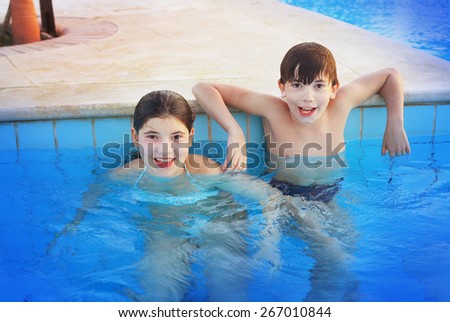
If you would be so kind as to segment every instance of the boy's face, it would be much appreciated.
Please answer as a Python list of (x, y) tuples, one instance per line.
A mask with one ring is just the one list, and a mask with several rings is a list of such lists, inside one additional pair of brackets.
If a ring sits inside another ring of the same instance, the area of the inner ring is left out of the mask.
[(315, 78), (311, 84), (304, 84), (299, 81), (289, 81), (284, 84), (279, 82), (279, 86), (283, 96), (288, 104), (290, 110), (291, 116), (301, 124), (307, 125), (312, 124), (321, 119), (331, 99), (334, 99), (337, 93), (338, 85), (332, 86), (327, 77), (320, 76)]
[(150, 118), (138, 132), (132, 127), (133, 140), (135, 144), (139, 148), (141, 157), (143, 159), (149, 173), (154, 176), (163, 177), (173, 177), (184, 173), (184, 165), (189, 153), (190, 139), (193, 134), (193, 129), (189, 132), (185, 125), (175, 117), (170, 117), (160, 118)]

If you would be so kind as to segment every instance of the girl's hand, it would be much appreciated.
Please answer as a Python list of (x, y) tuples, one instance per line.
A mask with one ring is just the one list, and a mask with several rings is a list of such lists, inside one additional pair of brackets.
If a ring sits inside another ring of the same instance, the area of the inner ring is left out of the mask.
[(227, 172), (225, 171), (238, 172), (245, 171), (247, 166), (246, 149), (246, 142), (245, 137), (243, 131), (240, 129), (229, 133), (228, 137), (226, 158), (222, 166), (222, 171)]

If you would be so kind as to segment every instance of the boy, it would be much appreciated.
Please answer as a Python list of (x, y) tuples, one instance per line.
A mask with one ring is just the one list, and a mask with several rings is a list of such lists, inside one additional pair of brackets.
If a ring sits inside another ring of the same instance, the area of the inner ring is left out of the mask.
[(388, 152), (391, 156), (410, 153), (409, 143), (403, 127), (403, 94), (401, 77), (395, 69), (384, 69), (361, 77), (345, 86), (339, 87), (335, 61), (330, 51), (322, 45), (315, 43), (302, 43), (291, 48), (284, 57), (280, 67), (281, 74), (278, 84), (282, 94), (281, 98), (227, 85), (199, 83), (194, 86), (193, 93), (199, 103), (207, 113), (221, 125), (228, 133), (228, 146), (239, 147), (227, 150), (227, 156), (223, 166), (223, 170), (241, 171), (246, 167), (245, 138), (243, 132), (226, 107), (231, 106), (248, 113), (262, 117), (267, 149), (271, 159), (275, 159), (281, 172), (277, 174), (277, 180), (283, 180), (304, 186), (310, 186), (321, 182), (328, 176), (327, 171), (316, 171), (314, 162), (307, 163), (305, 168), (314, 169), (314, 174), (302, 172), (293, 174), (284, 172), (286, 168), (286, 160), (295, 157), (309, 158), (336, 156), (345, 149), (344, 128), (350, 111), (378, 92), (386, 102), (388, 117), (382, 147), (382, 154)]

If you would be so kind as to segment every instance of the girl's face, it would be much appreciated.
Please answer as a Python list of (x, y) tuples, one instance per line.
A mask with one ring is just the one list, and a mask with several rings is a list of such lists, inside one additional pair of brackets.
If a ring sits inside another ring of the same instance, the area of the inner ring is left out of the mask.
[(161, 177), (174, 177), (184, 173), (184, 165), (189, 153), (189, 148), (194, 130), (189, 131), (185, 125), (181, 121), (174, 117), (158, 117), (149, 119), (138, 132), (132, 127), (133, 142), (139, 148), (140, 154), (145, 164), (150, 175)]
[(330, 100), (335, 98), (338, 87), (337, 85), (332, 86), (328, 79), (324, 78), (316, 78), (310, 85), (304, 84), (298, 81), (286, 82), (286, 84), (279, 83), (283, 96), (288, 104), (291, 114), (296, 121), (304, 125), (312, 124), (321, 119), (322, 116), (328, 106)]

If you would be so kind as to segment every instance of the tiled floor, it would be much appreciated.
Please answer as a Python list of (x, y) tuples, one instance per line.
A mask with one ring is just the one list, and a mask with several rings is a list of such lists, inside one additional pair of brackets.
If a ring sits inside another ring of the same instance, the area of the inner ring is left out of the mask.
[[(406, 103), (450, 102), (450, 63), (341, 22), (273, 0), (219, 0), (215, 1), (205, 0), (186, 1), (178, 0), (151, 1), (135, 0), (124, 1), (112, 0), (66, 0), (53, 2), (55, 15), (60, 28), (66, 28), (67, 33), (63, 37), (40, 44), (21, 46), (20, 52), (0, 48), (0, 121), (114, 115), (129, 115), (137, 101), (143, 94), (156, 89), (173, 89), (192, 101), (191, 87), (199, 80), (211, 80), (232, 83), (277, 95), (278, 66), (285, 52), (293, 45), (305, 41), (314, 41), (324, 44), (332, 50), (338, 63), (338, 73), (342, 84), (363, 74), (385, 67), (396, 67), (404, 76)], [(8, 0), (0, 0), (0, 20), (6, 11)], [(379, 98), (375, 97), (366, 104), (380, 104)]]

